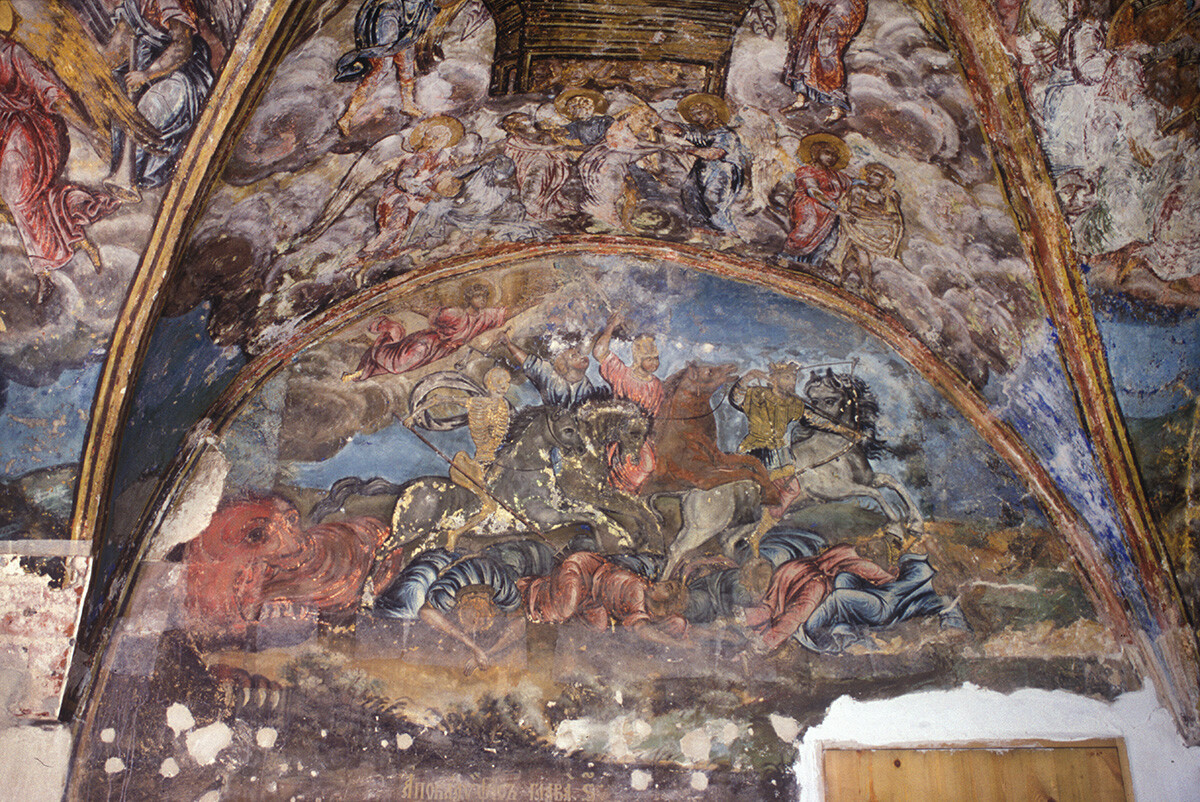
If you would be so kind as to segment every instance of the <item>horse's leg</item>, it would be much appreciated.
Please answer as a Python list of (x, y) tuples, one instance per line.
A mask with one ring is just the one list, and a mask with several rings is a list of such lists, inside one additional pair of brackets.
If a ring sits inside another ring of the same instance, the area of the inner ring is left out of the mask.
[(819, 501), (834, 502), (856, 497), (869, 498), (877, 503), (888, 520), (887, 528), (902, 528), (903, 518), (894, 505), (877, 488), (840, 478), (828, 478), (819, 482), (813, 481), (806, 485), (806, 490)]
[(872, 484), (878, 488), (885, 487), (890, 489), (898, 495), (906, 507), (907, 515), (907, 524), (909, 528), (918, 528), (922, 526), (924, 521), (917, 504), (904, 486), (890, 474), (875, 473)]
[(683, 527), (668, 550), (667, 561), (662, 573), (663, 578), (669, 578), (686, 556), (728, 527), (732, 521), (735, 507), (731, 496), (720, 487), (710, 491), (698, 490), (687, 491), (682, 502), (682, 513)]

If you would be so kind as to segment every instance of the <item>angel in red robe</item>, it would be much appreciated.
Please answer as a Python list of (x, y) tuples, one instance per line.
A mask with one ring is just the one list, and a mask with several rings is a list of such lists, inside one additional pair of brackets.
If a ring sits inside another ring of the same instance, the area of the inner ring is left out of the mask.
[(88, 254), (98, 272), (101, 267), (99, 252), (83, 228), (117, 210), (120, 202), (109, 193), (94, 191), (66, 181), (63, 176), (70, 146), (60, 105), (71, 103), (69, 94), (57, 77), (33, 58), (27, 50), (10, 37), (18, 21), (10, 3), (0, 1), (0, 200), (18, 231), (26, 253), (38, 278), (40, 302), (49, 288), (48, 272), (65, 266), (80, 248)]
[(377, 336), (375, 341), (362, 357), (356, 370), (343, 376), (343, 381), (361, 381), (380, 374), (402, 374), (424, 366), (453, 353), (479, 335), (503, 324), (507, 318), (509, 309), (502, 307), (486, 307), (491, 291), (487, 284), (479, 283), (468, 286), (464, 292), (465, 307), (440, 307), (429, 316), (430, 327), (407, 334), (402, 325), (385, 317), (381, 317), (372, 322), (368, 330)]

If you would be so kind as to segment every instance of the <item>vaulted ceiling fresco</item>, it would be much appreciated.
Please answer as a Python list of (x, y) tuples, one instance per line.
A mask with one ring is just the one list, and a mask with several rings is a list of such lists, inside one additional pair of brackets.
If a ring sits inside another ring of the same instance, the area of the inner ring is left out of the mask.
[[(7, 130), (0, 137), (0, 197), (4, 202), (0, 378), (4, 537), (46, 543), (21, 570), (67, 593), (60, 616), (81, 612), (74, 652), (64, 638), (40, 658), (57, 666), (26, 715), (53, 715), (58, 689), (81, 726), (70, 795), (231, 793), (425, 797), (437, 786), (480, 799), (535, 787), (546, 798), (795, 798), (792, 740), (842, 692), (879, 697), (925, 687), (1062, 688), (1109, 698), (1149, 680), (1189, 741), (1197, 730), (1195, 477), (1198, 343), (1197, 35), (1182, 3), (1005, 3), (878, 0), (692, 0), (669, 3), (336, 0), (271, 4), (148, 0), (0, 3)], [(54, 544), (89, 541), (90, 555)]]

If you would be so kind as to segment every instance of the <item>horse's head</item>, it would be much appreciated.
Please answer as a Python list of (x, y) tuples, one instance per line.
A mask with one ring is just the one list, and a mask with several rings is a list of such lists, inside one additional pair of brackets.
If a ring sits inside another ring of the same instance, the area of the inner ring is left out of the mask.
[(575, 413), (571, 410), (563, 408), (548, 408), (546, 413), (548, 430), (556, 445), (565, 452), (578, 452), (586, 449), (586, 443), (582, 429)]
[(824, 375), (812, 371), (804, 389), (805, 399), (818, 413), (831, 420), (847, 425), (854, 425), (855, 388), (849, 376), (834, 374), (832, 369), (828, 369)]
[(684, 368), (679, 388), (698, 395), (707, 397), (714, 393), (724, 384), (732, 380), (736, 375), (739, 367), (734, 363), (715, 364), (696, 362), (691, 362)]
[(635, 454), (641, 449), (650, 432), (650, 421), (642, 410), (632, 402), (614, 399), (602, 401), (588, 401), (577, 410), (577, 418), (584, 427), (584, 436), (590, 448), (599, 453), (612, 443), (618, 443), (622, 453)]
[[(813, 371), (804, 387), (805, 400), (816, 411), (827, 418), (860, 432), (873, 433), (879, 410), (878, 401), (870, 388), (861, 378), (848, 374), (835, 374), (830, 368), (823, 375)], [(881, 448), (883, 441), (877, 441)]]

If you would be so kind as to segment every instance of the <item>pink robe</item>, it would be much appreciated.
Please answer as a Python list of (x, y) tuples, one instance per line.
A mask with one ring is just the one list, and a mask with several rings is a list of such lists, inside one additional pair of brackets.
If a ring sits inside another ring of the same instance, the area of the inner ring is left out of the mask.
[(806, 255), (815, 252), (830, 234), (837, 219), (836, 211), (824, 205), (811, 195), (812, 190), (820, 190), (835, 204), (850, 187), (851, 181), (842, 172), (813, 165), (802, 165), (796, 174), (796, 190), (789, 204), (791, 227), (785, 248), (789, 254)]
[[(649, 580), (633, 572), (615, 565), (599, 555), (588, 552), (578, 552), (569, 556), (547, 576), (518, 579), (530, 622), (560, 623), (578, 617), (594, 629), (607, 629), (611, 619), (617, 626), (631, 627), (651, 623), (652, 619), (646, 607), (646, 596), (650, 588)], [(681, 616), (669, 616), (662, 621), (668, 631), (681, 636), (686, 630), (686, 622)]]
[(26, 50), (5, 36), (0, 35), (0, 198), (12, 216), (31, 264), (40, 272), (63, 267), (75, 254), (74, 245), (84, 239), (83, 227), (109, 214), (120, 205), (110, 194), (89, 190), (61, 179), (70, 147), (62, 117), (53, 111), (53, 103), (67, 95), (55, 76), (35, 61)]
[(850, 572), (878, 586), (894, 580), (895, 576), (867, 559), (859, 557), (851, 545), (843, 544), (832, 547), (816, 557), (789, 560), (775, 570), (762, 603), (746, 609), (745, 625), (760, 632), (768, 648), (773, 650), (801, 627), (820, 603), (832, 592), (836, 575), (842, 572)]
[(357, 368), (362, 373), (356, 380), (361, 381), (379, 374), (400, 374), (425, 366), (438, 359), (448, 356), (477, 336), (504, 323), (508, 310), (502, 307), (488, 308), (478, 311), (453, 307), (443, 307), (434, 312), (429, 319), (430, 327), (406, 335), (404, 327), (384, 317), (372, 321), (368, 331), (379, 334), (372, 346), (364, 354)]
[(665, 391), (662, 380), (655, 376), (651, 376), (647, 379), (642, 379), (635, 375), (630, 367), (626, 365), (614, 354), (610, 352), (600, 366), (600, 374), (612, 387), (614, 398), (632, 401), (637, 404), (652, 417), (657, 416), (665, 400)]

